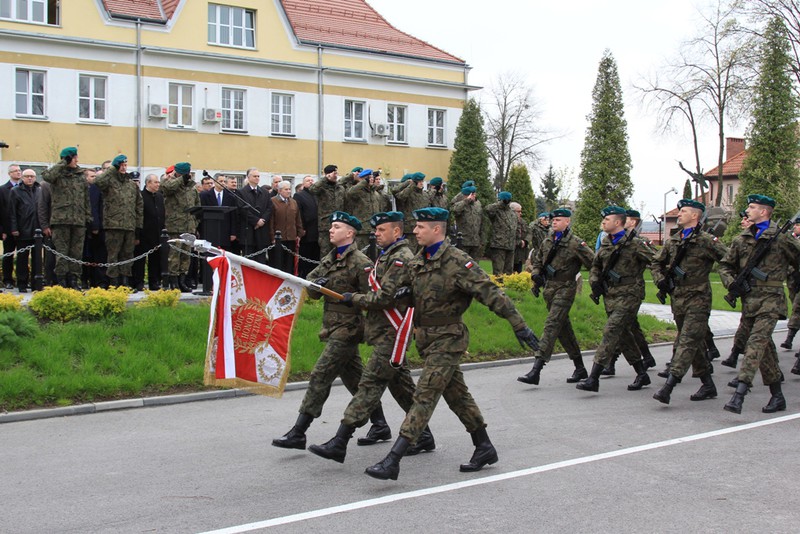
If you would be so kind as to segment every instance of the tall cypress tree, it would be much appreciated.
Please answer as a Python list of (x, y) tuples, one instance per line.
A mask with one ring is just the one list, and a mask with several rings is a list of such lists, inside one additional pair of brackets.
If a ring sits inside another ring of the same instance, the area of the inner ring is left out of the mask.
[(506, 185), (505, 190), (512, 194), (512, 201), (518, 202), (522, 207), (522, 215), (525, 220), (529, 222), (535, 218), (536, 212), (536, 201), (527, 167), (523, 164), (516, 164), (511, 168)]
[(683, 190), (683, 199), (692, 199), (693, 197), (692, 189), (691, 184), (691, 179), (687, 179), (685, 182)]
[(560, 188), (556, 174), (551, 163), (548, 170), (542, 177), (540, 187), (540, 191), (545, 203), (547, 211), (555, 209), (558, 205), (559, 196), (560, 192)]
[(631, 168), (631, 159), (628, 147), (627, 125), (624, 115), (622, 92), (615, 60), (607, 49), (600, 62), (596, 81), (593, 91), (593, 102), (581, 157), (581, 168), (579, 176), (581, 189), (577, 203), (574, 223), (576, 234), (588, 239), (597, 234), (601, 219), (600, 210), (607, 205), (613, 204), (625, 206), (633, 190), (630, 174)]
[(489, 179), (490, 173), (488, 164), (489, 156), (487, 146), (482, 114), (478, 103), (473, 99), (469, 99), (465, 104), (456, 131), (456, 136), (448, 174), (448, 194), (451, 199), (460, 192), (463, 183), (470, 180), (476, 183), (478, 200), (485, 206), (497, 200)]

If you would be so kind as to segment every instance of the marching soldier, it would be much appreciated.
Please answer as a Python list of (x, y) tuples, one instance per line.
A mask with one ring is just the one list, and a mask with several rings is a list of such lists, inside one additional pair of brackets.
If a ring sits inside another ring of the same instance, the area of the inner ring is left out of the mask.
[(712, 297), (709, 275), (715, 263), (724, 257), (727, 248), (714, 236), (700, 230), (700, 221), (706, 205), (693, 200), (685, 199), (678, 202), (678, 222), (682, 230), (670, 237), (664, 247), (655, 255), (651, 268), (655, 285), (661, 290), (671, 295), (671, 307), (678, 331), (668, 377), (663, 387), (652, 398), (669, 405), (672, 390), (682, 379), (691, 364), (694, 377), (700, 378), (702, 385), (696, 393), (690, 396), (691, 401), (714, 399), (718, 394), (712, 378), (712, 369), (705, 350), (705, 340), (708, 328)]
[(517, 216), (510, 207), (512, 196), (510, 192), (502, 191), (498, 195), (498, 201), (488, 206), (486, 212), (491, 224), (492, 235), (489, 245), (489, 253), (492, 263), (492, 271), (495, 276), (512, 273), (517, 230)]
[(400, 460), (425, 429), (439, 400), (443, 396), (449, 407), (459, 418), (471, 435), (476, 448), (469, 462), (460, 466), (462, 472), (478, 471), (486, 464), (494, 464), (499, 458), (488, 436), (482, 414), (466, 385), (458, 363), (468, 346), (469, 334), (461, 318), (474, 298), (510, 322), (520, 343), (524, 343), (533, 349), (537, 349), (537, 339), (507, 296), (502, 292), (467, 254), (452, 246), (445, 238), (449, 211), (439, 208), (425, 208), (413, 212), (417, 221), (414, 232), (421, 249), (411, 262), (412, 285), (397, 291), (396, 298), (411, 298), (415, 309), (416, 344), (424, 365), (414, 396), (414, 401), (401, 427), (398, 439), (384, 460), (366, 469), (368, 475), (382, 480), (398, 478)]
[[(756, 370), (760, 370), (764, 384), (770, 387), (771, 398), (761, 412), (772, 413), (786, 409), (786, 402), (781, 390), (781, 378), (776, 349), (771, 337), (777, 321), (786, 318), (787, 304), (783, 286), (789, 266), (799, 269), (800, 242), (784, 234), (780, 234), (777, 226), (771, 219), (776, 200), (766, 196), (754, 194), (748, 196), (747, 218), (754, 224), (735, 238), (720, 265), (719, 271), (723, 286), (740, 294), (742, 301), (742, 316), (741, 321), (749, 335), (743, 361), (739, 372), (737, 388), (731, 399), (724, 407), (726, 411), (741, 414), (744, 397), (751, 387)], [(752, 267), (750, 258), (757, 246), (766, 248), (766, 254), (751, 272), (747, 283), (749, 287), (744, 287), (736, 280), (739, 273)]]
[(592, 249), (580, 238), (573, 234), (570, 227), (572, 211), (565, 208), (558, 208), (552, 212), (551, 232), (534, 254), (532, 260), (532, 278), (534, 285), (533, 292), (537, 296), (540, 289), (544, 290), (544, 298), (548, 311), (548, 315), (544, 325), (535, 360), (531, 372), (516, 379), (524, 383), (538, 385), (542, 368), (550, 361), (556, 340), (560, 341), (575, 367), (574, 373), (567, 379), (567, 383), (575, 383), (588, 377), (581, 355), (580, 349), (569, 318), (569, 312), (574, 302), (577, 286), (576, 277), (582, 266), (590, 270), (594, 256)]
[[(165, 226), (171, 240), (176, 239), (183, 233), (196, 233), (197, 223), (195, 216), (189, 213), (189, 209), (199, 205), (199, 196), (191, 175), (191, 164), (184, 162), (175, 164), (174, 168), (175, 176), (167, 178), (163, 183), (161, 187), (164, 197), (165, 207)], [(190, 256), (178, 250), (170, 249), (168, 258), (170, 282), (171, 288), (179, 288), (183, 293), (191, 290), (185, 278), (188, 271)], [(181, 243), (174, 245), (184, 251), (189, 252), (189, 246)]]
[(448, 200), (444, 190), (443, 179), (440, 177), (434, 177), (429, 181), (427, 193), (429, 198), (429, 206), (446, 209), (448, 205)]
[[(736, 369), (738, 362), (738, 358), (744, 351), (748, 336), (748, 332), (741, 320), (734, 337), (734, 342), (729, 356), (724, 360), (719, 363), (724, 366)], [(740, 226), (743, 231), (751, 227), (753, 223), (747, 218), (746, 210), (742, 210), (739, 215), (741, 219)], [(734, 379), (728, 386), (735, 387), (739, 379)]]
[(620, 349), (628, 362), (634, 369), (637, 375), (635, 381), (628, 386), (628, 390), (638, 390), (651, 383), (644, 364), (631, 332), (630, 327), (637, 314), (645, 292), (643, 272), (652, 263), (653, 251), (632, 232), (625, 230), (626, 210), (618, 206), (608, 206), (601, 211), (603, 231), (607, 233), (593, 261), (590, 276), (590, 285), (592, 289), (592, 298), (599, 303), (599, 295), (603, 296), (605, 309), (608, 316), (601, 343), (596, 352), (592, 369), (588, 377), (577, 384), (576, 389), (595, 392), (599, 391), (599, 378), (602, 371)]
[[(403, 236), (403, 215), (400, 211), (375, 214), (369, 221), (374, 229), (377, 243), (382, 250), (369, 279), (370, 292), (344, 293), (344, 303), (350, 302), (357, 308), (367, 310), (365, 329), (366, 342), (374, 348), (358, 385), (358, 390), (346, 408), (339, 428), (334, 438), (322, 445), (310, 445), (309, 450), (314, 454), (343, 463), (345, 458), (347, 445), (355, 429), (366, 424), (370, 414), (379, 415), (384, 424), (382, 431), (358, 440), (358, 445), (367, 445), (391, 439), (390, 429), (385, 423), (379, 400), (387, 387), (405, 413), (412, 407), (415, 387), (408, 368), (404, 364), (405, 353), (411, 337), (413, 310), (407, 306), (396, 302), (394, 298), (397, 288), (410, 286), (411, 274), (408, 265), (413, 256)], [(426, 426), (415, 446), (408, 450), (407, 455), (435, 449), (434, 438)]]
[[(473, 258), (477, 260), (481, 257), (482, 239), (483, 214), (481, 204), (476, 195), (477, 188), (473, 185), (464, 186), (458, 196), (453, 199), (452, 211), (457, 232), (461, 233), (461, 244), (460, 248)], [(460, 196), (460, 200), (454, 201)]]
[[(791, 314), (787, 325), (788, 329), (787, 338), (781, 345), (782, 348), (791, 350), (793, 341), (800, 327), (800, 272), (791, 269), (787, 279), (787, 287), (791, 304)], [(791, 237), (795, 239), (800, 239), (800, 217), (794, 221), (793, 231)]]

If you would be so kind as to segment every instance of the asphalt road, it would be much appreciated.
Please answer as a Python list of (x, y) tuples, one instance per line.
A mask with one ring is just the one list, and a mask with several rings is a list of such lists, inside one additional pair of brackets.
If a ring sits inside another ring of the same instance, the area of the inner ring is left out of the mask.
[[(385, 456), (390, 443), (358, 448), (353, 439), (343, 466), (302, 451), (286, 451), (269, 446), (270, 440), (286, 432), (293, 423), (303, 392), (288, 392), (283, 399), (248, 397), (0, 425), (0, 533), (203, 532), (224, 528), (228, 532), (261, 531), (271, 525), (276, 532), (617, 532), (797, 532), (800, 518), (800, 456), (797, 445), (800, 427), (800, 377), (788, 373), (794, 353), (781, 351), (789, 410), (773, 415), (760, 413), (770, 394), (758, 381), (739, 416), (721, 410), (733, 391), (724, 385), (735, 373), (717, 364), (715, 378), (720, 394), (714, 401), (689, 402), (700, 381), (686, 377), (667, 407), (650, 398), (663, 381), (650, 372), (655, 384), (636, 393), (625, 390), (634, 372), (621, 361), (616, 377), (602, 380), (600, 394), (580, 392), (563, 381), (572, 372), (569, 361), (557, 360), (545, 367), (540, 387), (528, 386), (514, 381), (530, 367), (526, 364), (468, 371), (465, 378), (483, 411), (501, 461), (477, 473), (461, 474), (457, 466), (471, 457), (471, 440), (443, 402), (430, 423), (438, 444), (435, 452), (403, 459), (398, 482), (371, 480), (362, 471)], [(335, 387), (322, 417), (309, 428), (309, 443), (321, 443), (333, 436), (349, 396), (343, 387)], [(384, 410), (395, 433), (402, 413), (387, 394)], [(668, 346), (653, 350), (660, 366), (668, 358)], [(718, 342), (724, 357), (732, 341)]]

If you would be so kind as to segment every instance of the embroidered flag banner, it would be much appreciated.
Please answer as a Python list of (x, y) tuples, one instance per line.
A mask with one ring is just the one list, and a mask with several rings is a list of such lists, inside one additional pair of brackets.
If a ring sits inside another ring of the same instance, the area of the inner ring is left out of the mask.
[(261, 265), (229, 253), (207, 260), (214, 271), (214, 281), (204, 381), (206, 385), (243, 388), (251, 392), (274, 397), (282, 396), (290, 368), (289, 347), (292, 328), (302, 300), (302, 287), (296, 283), (260, 270)]

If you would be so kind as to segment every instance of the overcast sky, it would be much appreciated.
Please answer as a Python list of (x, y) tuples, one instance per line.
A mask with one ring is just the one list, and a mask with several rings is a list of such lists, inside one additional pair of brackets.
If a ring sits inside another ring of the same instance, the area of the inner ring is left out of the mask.
[[(530, 169), (536, 194), (540, 177), (550, 162), (557, 168), (573, 168), (576, 181), (572, 189), (572, 199), (577, 196), (577, 176), (587, 123), (586, 117), (591, 109), (591, 94), (603, 50), (610, 49), (617, 63), (624, 97), (634, 186), (632, 204), (639, 208), (644, 204), (644, 214), (661, 215), (665, 194), (672, 186), (682, 192), (686, 176), (677, 166), (680, 159), (687, 168), (694, 169), (694, 156), (688, 131), (667, 135), (657, 132), (655, 116), (641, 104), (641, 96), (632, 86), (675, 55), (680, 43), (696, 35), (699, 24), (698, 10), (708, 5), (705, 0), (619, 0), (523, 1), (495, 0), (491, 2), (472, 0), (367, 0), (377, 11), (398, 28), (465, 60), (473, 68), (468, 81), (487, 88), (500, 72), (521, 72), (533, 87), (536, 100), (543, 112), (543, 124), (566, 134), (543, 148), (544, 163), (540, 169)], [(702, 133), (700, 155), (703, 172), (716, 167), (716, 128), (709, 124)], [(726, 136), (743, 136), (747, 124), (726, 127)], [(667, 210), (674, 207), (680, 195), (670, 194), (667, 198)]]

